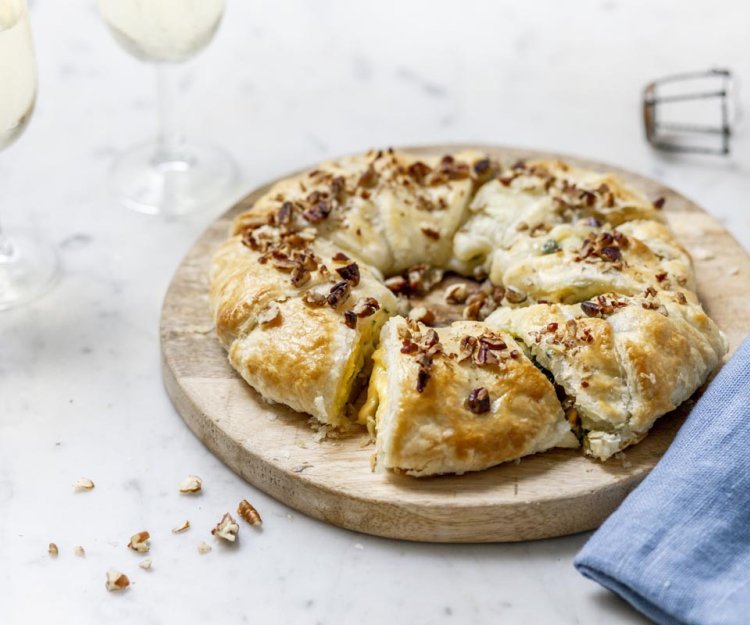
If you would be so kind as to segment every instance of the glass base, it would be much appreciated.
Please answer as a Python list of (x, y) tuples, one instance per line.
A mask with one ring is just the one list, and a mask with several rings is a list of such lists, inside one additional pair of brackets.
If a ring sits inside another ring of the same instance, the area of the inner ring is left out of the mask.
[(157, 147), (154, 141), (131, 148), (120, 155), (114, 162), (111, 175), (115, 193), (122, 204), (131, 209), (150, 215), (181, 216), (212, 207), (230, 192), (237, 180), (237, 168), (232, 158), (221, 149), (206, 145), (191, 145), (184, 148), (185, 157), (180, 159), (162, 160), (157, 157)]
[(28, 232), (14, 230), (7, 238), (0, 240), (0, 310), (5, 310), (25, 304), (45, 294), (52, 288), (59, 277), (61, 267), (58, 255), (52, 246)]

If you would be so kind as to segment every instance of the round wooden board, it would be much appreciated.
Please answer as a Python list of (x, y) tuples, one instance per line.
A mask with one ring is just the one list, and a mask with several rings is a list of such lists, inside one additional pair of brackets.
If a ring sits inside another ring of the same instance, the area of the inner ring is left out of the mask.
[[(166, 294), (161, 321), (161, 341), (164, 383), (173, 403), (192, 431), (227, 465), (253, 485), (295, 509), (338, 526), (375, 535), (417, 541), (448, 542), (520, 541), (565, 535), (597, 527), (652, 468), (665, 451), (690, 408), (691, 401), (659, 420), (646, 440), (626, 451), (626, 460), (593, 461), (574, 450), (554, 450), (478, 473), (425, 479), (370, 472), (371, 446), (363, 446), (364, 436), (320, 441), (305, 416), (279, 405), (269, 405), (233, 371), (214, 333), (209, 307), (207, 274), (212, 253), (227, 234), (231, 218), (251, 205), (268, 188), (268, 184), (251, 193), (211, 225), (182, 261)], [(620, 169), (567, 156), (561, 156), (572, 163), (602, 171), (614, 171), (641, 188), (651, 198), (666, 197), (666, 216), (681, 242), (694, 254), (700, 296), (708, 311), (729, 337), (732, 352), (750, 328), (750, 259), (729, 233), (714, 219), (689, 200), (659, 183)], [(559, 156), (522, 149), (478, 146), (500, 160)], [(447, 152), (468, 146), (446, 145), (407, 149), (412, 152)]]

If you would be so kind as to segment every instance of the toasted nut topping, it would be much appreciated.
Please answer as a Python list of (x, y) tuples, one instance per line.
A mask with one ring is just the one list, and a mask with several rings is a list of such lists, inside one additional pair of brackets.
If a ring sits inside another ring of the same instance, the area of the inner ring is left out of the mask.
[(482, 414), (488, 412), (490, 409), (490, 399), (489, 394), (486, 388), (480, 387), (471, 391), (467, 399), (467, 406), (470, 411), (476, 414)]
[(372, 166), (371, 164), (366, 171), (362, 174), (358, 182), (358, 186), (365, 188), (371, 188), (375, 186), (378, 182), (379, 176)]
[(278, 325), (282, 319), (280, 307), (276, 302), (270, 302), (262, 312), (258, 316), (258, 322), (261, 328), (269, 327), (274, 325)]
[(393, 277), (386, 279), (384, 283), (387, 288), (393, 292), (397, 294), (403, 293), (407, 293), (409, 286), (408, 280), (402, 276), (393, 276)]
[(49, 555), (52, 557), (57, 557), (59, 553), (59, 549), (55, 543), (49, 543), (48, 550)]
[(591, 317), (595, 317), (600, 315), (601, 311), (601, 307), (597, 304), (593, 302), (589, 301), (585, 301), (580, 304), (582, 310), (587, 316)]
[(436, 241), (440, 239), (440, 232), (432, 228), (426, 227), (422, 227), (421, 232), (427, 237), (431, 239)]
[(321, 307), (325, 305), (327, 301), (327, 295), (319, 291), (311, 289), (305, 292), (302, 297), (304, 303), (309, 306), (314, 307)]
[(150, 551), (150, 536), (149, 532), (145, 531), (141, 531), (131, 537), (130, 541), (127, 546), (132, 550), (140, 553), (144, 553)]
[(352, 310), (355, 315), (360, 318), (364, 318), (373, 315), (380, 307), (380, 306), (377, 300), (371, 297), (366, 297), (359, 300)]
[(185, 520), (182, 524), (176, 527), (171, 530), (175, 534), (184, 532), (185, 531), (190, 528), (190, 524), (189, 520)]
[(676, 298), (677, 302), (683, 305), (687, 304), (687, 299), (683, 292), (677, 292), (676, 294)]
[(344, 280), (336, 284), (331, 288), (327, 297), (327, 302), (330, 307), (337, 308), (349, 298), (351, 291), (351, 282)]
[(360, 272), (357, 263), (353, 263), (336, 269), (336, 271), (342, 278), (348, 282), (353, 286), (357, 286), (360, 282)]
[(428, 370), (422, 367), (418, 370), (416, 388), (417, 392), (422, 393), (426, 387), (430, 377), (430, 374)]
[(357, 325), (357, 321), (358, 317), (352, 310), (344, 310), (344, 322), (346, 326), (352, 329), (355, 329)]
[(130, 585), (130, 581), (127, 575), (113, 569), (112, 569), (107, 572), (106, 579), (106, 589), (109, 591), (121, 591), (127, 589)]
[(239, 516), (252, 526), (258, 526), (262, 525), (262, 520), (257, 510), (245, 498), (239, 503), (237, 513), (238, 511)]
[(665, 204), (666, 200), (664, 197), (660, 197), (653, 202), (653, 206), (658, 210), (662, 209)]
[(225, 513), (223, 517), (212, 531), (211, 533), (217, 537), (230, 542), (235, 542), (239, 530), (239, 526), (229, 513)]
[(199, 476), (189, 475), (180, 483), (179, 488), (179, 492), (183, 494), (190, 494), (197, 493), (201, 492), (202, 488), (202, 480)]
[(466, 300), (468, 296), (468, 286), (464, 283), (457, 283), (459, 284), (454, 284), (447, 287), (444, 293), (445, 301), (450, 304), (463, 304)]
[(415, 306), (409, 313), (407, 318), (422, 322), (427, 325), (431, 325), (435, 320), (435, 315), (433, 311), (428, 308), (424, 306)]
[(342, 252), (338, 252), (331, 258), (335, 261), (340, 262), (346, 262), (350, 260), (348, 256), (344, 253)]
[(74, 490), (79, 491), (89, 491), (94, 489), (95, 485), (93, 481), (87, 478), (78, 478), (73, 484)]
[(527, 299), (527, 295), (510, 287), (506, 288), (505, 296), (506, 300), (511, 303), (521, 303)]
[(209, 553), (212, 549), (210, 545), (205, 542), (201, 542), (197, 547), (199, 553), (201, 554), (205, 554)]
[(152, 567), (152, 558), (147, 558), (143, 560), (138, 564), (139, 567), (145, 570), (150, 570)]

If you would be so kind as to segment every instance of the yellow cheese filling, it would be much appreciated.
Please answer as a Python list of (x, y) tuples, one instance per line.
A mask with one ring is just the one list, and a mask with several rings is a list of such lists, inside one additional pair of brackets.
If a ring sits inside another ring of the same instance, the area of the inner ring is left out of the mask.
[(373, 367), (368, 388), (367, 398), (360, 410), (358, 416), (358, 423), (366, 425), (371, 436), (375, 436), (377, 423), (377, 414), (380, 404), (380, 399), (386, 397), (387, 385), (387, 372), (386, 367), (383, 361), (384, 357), (384, 350), (382, 344), (374, 353), (372, 357), (373, 363)]
[(341, 380), (337, 390), (333, 405), (333, 411), (337, 418), (342, 417), (346, 404), (351, 398), (356, 377), (365, 366), (368, 359), (375, 348), (379, 335), (379, 331), (384, 320), (382, 315), (376, 315), (369, 319), (360, 321), (360, 337), (355, 343), (342, 373)]

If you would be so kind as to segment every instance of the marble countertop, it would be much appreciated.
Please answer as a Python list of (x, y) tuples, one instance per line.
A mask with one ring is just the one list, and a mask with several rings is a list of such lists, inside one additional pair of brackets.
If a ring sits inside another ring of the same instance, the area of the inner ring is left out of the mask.
[[(113, 154), (152, 132), (155, 113), (153, 70), (129, 58), (110, 38), (90, 1), (36, 2), (31, 11), (40, 69), (39, 105), (25, 136), (0, 158), (0, 217), (7, 228), (29, 225), (56, 242), (65, 263), (65, 275), (53, 294), (20, 311), (0, 313), (0, 622), (5, 623), (352, 623), (498, 623), (618, 624), (646, 622), (624, 603), (578, 575), (570, 563), (588, 535), (512, 545), (429, 545), (378, 539), (331, 527), (286, 508), (237, 478), (190, 433), (164, 394), (159, 369), (158, 322), (162, 298), (176, 265), (199, 233), (232, 200), (180, 222), (161, 221), (119, 209), (108, 191), (106, 174)], [(573, 7), (567, 2), (427, 1), (234, 1), (213, 45), (182, 71), (183, 106), (189, 132), (223, 145), (235, 155), (244, 173), (235, 196), (267, 179), (329, 156), (380, 146), (457, 141), (503, 143), (573, 153), (611, 162), (662, 180), (702, 204), (750, 250), (750, 141), (745, 125), (737, 135), (732, 158), (676, 158), (654, 154), (642, 139), (638, 106), (641, 87), (650, 77), (725, 64), (750, 83), (749, 5), (724, 1), (584, 0)], [(204, 556), (195, 549), (223, 513), (244, 497), (254, 503), (266, 521), (260, 534), (243, 527), (239, 548), (215, 548)], [(131, 534), (144, 529), (152, 533), (153, 570), (143, 571), (126, 545)], [(106, 593), (103, 576), (110, 566), (128, 573), (134, 585), (125, 594)], [(177, 495), (177, 483), (189, 473), (203, 477), (204, 493), (196, 498)], [(95, 491), (73, 494), (70, 483), (82, 475), (96, 481)], [(193, 527), (179, 536), (169, 531), (187, 518)], [(58, 559), (47, 556), (50, 541), (60, 546)], [(87, 549), (84, 559), (72, 554), (75, 544)]]

